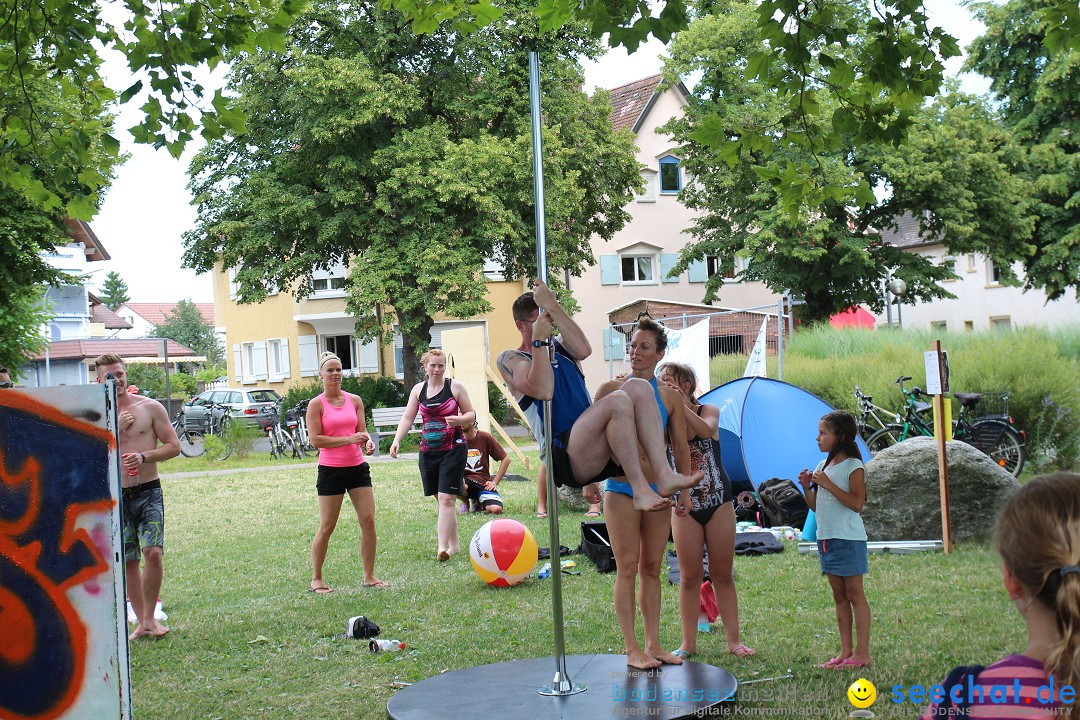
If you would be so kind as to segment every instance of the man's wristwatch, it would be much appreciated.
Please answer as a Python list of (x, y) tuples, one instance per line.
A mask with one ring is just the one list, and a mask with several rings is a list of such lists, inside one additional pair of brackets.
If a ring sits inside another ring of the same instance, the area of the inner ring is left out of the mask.
[(551, 340), (538, 340), (534, 339), (532, 342), (532, 347), (537, 348), (545, 347), (551, 345)]

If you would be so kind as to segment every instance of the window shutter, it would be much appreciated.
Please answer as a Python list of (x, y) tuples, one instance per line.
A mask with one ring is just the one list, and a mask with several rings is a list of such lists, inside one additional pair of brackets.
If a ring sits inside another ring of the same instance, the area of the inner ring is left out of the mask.
[(283, 378), (291, 378), (289, 346), (289, 342), (287, 338), (280, 338), (280, 356), (281, 374)]
[(361, 373), (378, 373), (378, 365), (379, 347), (377, 339), (364, 343), (356, 342), (357, 371)]
[(257, 341), (253, 343), (252, 352), (252, 377), (256, 380), (264, 380), (268, 378), (266, 343), (263, 341)]
[(241, 357), (241, 346), (238, 344), (233, 344), (233, 373), (234, 383), (241, 383), (243, 375)]
[(298, 347), (300, 367), (300, 377), (306, 377), (314, 376), (318, 374), (318, 351), (317, 336), (298, 336)]
[(700, 259), (694, 261), (689, 264), (687, 269), (688, 273), (688, 279), (690, 283), (702, 283), (707, 282), (707, 267), (704, 259)]
[(621, 284), (621, 267), (619, 255), (601, 255), (599, 259), (600, 263), (601, 281), (601, 285), (617, 285)]
[(677, 253), (660, 253), (661, 282), (666, 283), (677, 283), (681, 280), (679, 275), (672, 277), (668, 276), (669, 271), (676, 266), (679, 257)]

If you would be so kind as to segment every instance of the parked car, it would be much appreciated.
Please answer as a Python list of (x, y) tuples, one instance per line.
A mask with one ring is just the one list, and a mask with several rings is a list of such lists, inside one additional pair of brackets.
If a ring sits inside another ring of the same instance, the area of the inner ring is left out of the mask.
[(207, 390), (184, 404), (184, 419), (186, 430), (202, 430), (207, 411), (212, 404), (219, 404), (228, 407), (230, 418), (242, 419), (252, 425), (260, 426), (260, 416), (265, 408), (274, 408), (281, 400), (281, 396), (274, 390), (257, 388), (253, 389), (228, 389)]

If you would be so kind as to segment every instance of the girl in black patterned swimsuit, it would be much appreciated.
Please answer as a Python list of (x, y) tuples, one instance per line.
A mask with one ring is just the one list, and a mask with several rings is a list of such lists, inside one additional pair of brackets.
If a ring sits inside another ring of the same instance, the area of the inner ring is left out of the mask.
[(717, 431), (719, 412), (715, 406), (702, 404), (695, 399), (696, 377), (691, 367), (677, 363), (667, 363), (661, 366), (658, 380), (678, 391), (683, 398), (692, 471), (704, 470), (705, 475), (699, 484), (689, 489), (681, 502), (688, 504), (689, 514), (685, 516), (673, 515), (672, 527), (680, 568), (680, 614), (682, 630), (682, 644), (675, 654), (688, 658), (695, 653), (701, 589), (704, 575), (703, 548), (708, 549), (710, 577), (729, 652), (739, 657), (754, 656), (755, 651), (741, 643), (738, 619), (738, 604), (733, 572), (735, 521), (730, 482), (722, 466)]

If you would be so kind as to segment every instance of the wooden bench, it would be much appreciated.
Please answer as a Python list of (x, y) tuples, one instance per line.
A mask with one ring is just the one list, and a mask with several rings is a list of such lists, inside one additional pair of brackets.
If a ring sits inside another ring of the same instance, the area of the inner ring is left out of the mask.
[[(376, 448), (375, 455), (380, 455), (379, 444), (380, 436), (384, 431), (380, 428), (388, 428), (391, 435), (395, 433), (405, 411), (405, 406), (397, 407), (371, 408), (372, 422), (368, 429)], [(408, 433), (419, 433), (421, 429), (420, 417), (419, 412)]]

